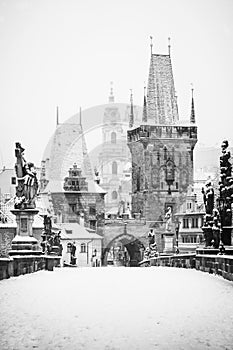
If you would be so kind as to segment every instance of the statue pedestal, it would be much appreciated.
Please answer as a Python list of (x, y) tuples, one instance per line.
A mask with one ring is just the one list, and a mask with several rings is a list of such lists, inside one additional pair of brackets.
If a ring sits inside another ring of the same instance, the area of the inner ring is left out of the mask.
[(41, 255), (41, 250), (38, 243), (37, 239), (33, 235), (32, 225), (34, 220), (34, 217), (39, 211), (35, 209), (15, 209), (11, 211), (16, 217), (17, 228), (16, 229), (16, 235), (13, 239), (11, 244), (12, 248), (8, 255)]
[(174, 234), (170, 232), (166, 232), (163, 234), (164, 240), (164, 248), (163, 253), (170, 254), (174, 252)]

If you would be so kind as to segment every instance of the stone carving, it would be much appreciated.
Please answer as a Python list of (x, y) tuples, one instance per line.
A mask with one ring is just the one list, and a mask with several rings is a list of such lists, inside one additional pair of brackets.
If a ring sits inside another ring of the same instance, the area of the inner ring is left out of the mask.
[(144, 254), (144, 260), (149, 260), (151, 258), (158, 256), (157, 246), (155, 240), (155, 235), (153, 229), (150, 229), (149, 233), (148, 234), (148, 238), (149, 244), (147, 248), (145, 249)]
[(203, 198), (204, 203), (206, 212), (206, 214), (211, 215), (212, 215), (214, 207), (214, 190), (212, 184), (210, 180), (209, 179), (206, 183), (204, 188), (202, 188)]
[(166, 223), (165, 224), (165, 228), (166, 232), (167, 232), (171, 231), (172, 227), (172, 214), (171, 207), (169, 207), (168, 206), (167, 211), (165, 215), (165, 219)]
[(62, 251), (61, 236), (60, 238), (61, 231), (57, 232), (59, 233), (52, 232), (52, 223), (51, 219), (48, 215), (44, 215), (44, 227), (42, 235), (42, 240), (41, 245), (43, 254), (53, 255), (57, 255), (61, 256), (62, 255)]
[(205, 247), (212, 247), (217, 249), (219, 247), (220, 237), (220, 228), (221, 230), (220, 218), (218, 210), (214, 207), (214, 190), (212, 184), (210, 180), (207, 180), (207, 181), (204, 188), (202, 188), (203, 200), (205, 207), (205, 209), (206, 213), (204, 219), (204, 225), (202, 228), (204, 236), (205, 243)]
[(227, 148), (228, 148), (228, 141), (224, 140), (221, 146), (222, 150), (222, 154), (220, 157), (220, 171), (219, 190), (219, 194), (216, 200), (217, 208), (215, 208), (214, 195), (214, 191), (211, 182), (207, 181), (205, 188), (202, 189), (204, 203), (206, 212), (203, 229), (206, 247), (210, 247), (219, 248), (220, 244), (220, 251), (223, 251), (223, 244), (230, 245), (231, 243), (232, 208), (231, 210), (233, 199), (233, 179), (231, 175), (232, 173), (232, 166), (230, 161), (231, 155)]
[(15, 151), (16, 161), (15, 167), (18, 183), (16, 188), (15, 207), (17, 209), (35, 209), (36, 205), (35, 202), (39, 187), (35, 169), (34, 168), (34, 164), (30, 162), (26, 162), (24, 155), (24, 149), (21, 144), (17, 142)]
[(233, 191), (233, 187), (232, 166), (230, 161), (231, 157), (231, 154), (228, 148), (229, 145), (227, 140), (224, 140), (221, 146), (222, 150), (222, 154), (220, 157), (220, 168), (219, 191), (219, 195), (216, 201), (218, 208), (220, 216), (223, 233), (222, 234), (222, 238), (223, 244), (231, 245), (231, 237), (232, 215)]

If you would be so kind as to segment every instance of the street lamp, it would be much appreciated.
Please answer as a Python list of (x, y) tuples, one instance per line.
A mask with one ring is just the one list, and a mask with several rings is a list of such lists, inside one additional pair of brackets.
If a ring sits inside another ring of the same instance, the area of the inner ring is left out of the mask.
[(177, 217), (175, 221), (175, 225), (176, 241), (176, 252), (178, 255), (179, 251), (178, 245), (179, 239), (179, 234), (180, 222), (178, 218)]

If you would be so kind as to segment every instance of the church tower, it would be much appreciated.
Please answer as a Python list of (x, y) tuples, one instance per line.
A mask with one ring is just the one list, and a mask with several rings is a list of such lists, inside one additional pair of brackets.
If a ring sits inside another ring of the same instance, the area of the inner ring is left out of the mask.
[(191, 116), (185, 124), (180, 122), (174, 84), (170, 52), (170, 42), (169, 45), (169, 53), (166, 55), (152, 53), (152, 42), (151, 45), (151, 54), (149, 74), (147, 90), (147, 101), (144, 97), (144, 117), (141, 125), (132, 129), (127, 131), (128, 139), (128, 145), (130, 149), (132, 157), (132, 210), (133, 214), (140, 213), (148, 220), (159, 221), (163, 218), (168, 206), (175, 213), (180, 205), (183, 201), (189, 185), (193, 183), (193, 152), (197, 139), (197, 128), (195, 124), (193, 94), (192, 97), (192, 105)]
[(130, 154), (127, 144), (126, 135), (126, 128), (122, 120), (122, 116), (120, 113), (119, 105), (115, 103), (114, 99), (112, 83), (111, 84), (109, 102), (104, 111), (102, 131), (102, 148), (99, 157), (98, 167), (102, 181), (100, 186), (108, 192), (105, 198), (106, 208), (106, 212), (114, 210), (117, 213), (121, 202), (126, 201), (127, 203), (130, 199), (129, 195), (130, 189), (123, 190), (122, 185), (122, 181), (124, 178), (124, 171), (126, 166), (129, 162)]

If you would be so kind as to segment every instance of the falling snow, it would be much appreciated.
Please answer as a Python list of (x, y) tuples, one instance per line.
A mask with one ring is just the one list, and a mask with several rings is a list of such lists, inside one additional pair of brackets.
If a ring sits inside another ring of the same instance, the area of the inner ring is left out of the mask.
[(0, 282), (0, 332), (1, 336), (0, 345), (1, 350), (42, 349), (65, 349), (110, 350), (187, 349), (232, 349), (233, 339), (233, 284), (219, 277), (194, 270), (161, 267), (141, 268), (107, 267), (105, 268), (69, 268), (57, 269), (53, 272), (41, 271), (33, 274), (16, 277)]

